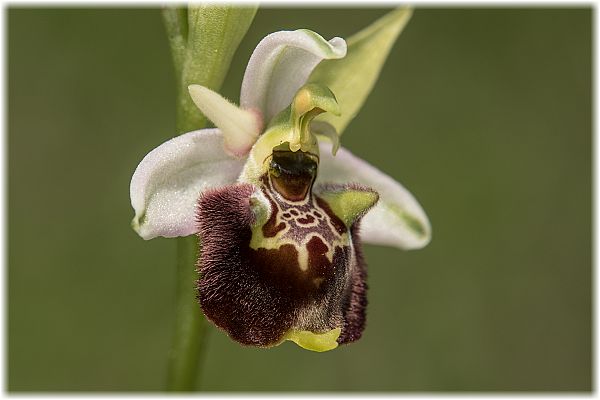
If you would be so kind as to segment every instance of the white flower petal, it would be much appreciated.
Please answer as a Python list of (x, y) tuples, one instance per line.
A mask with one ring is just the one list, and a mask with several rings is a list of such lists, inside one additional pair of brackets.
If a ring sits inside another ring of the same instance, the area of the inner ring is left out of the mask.
[(256, 140), (262, 129), (262, 117), (256, 112), (241, 109), (224, 98), (219, 94), (207, 88), (200, 85), (190, 85), (188, 89), (192, 99), (195, 104), (209, 120), (210, 120), (223, 132), (225, 151), (230, 154), (237, 157), (245, 156), (249, 151)]
[(164, 143), (147, 154), (137, 167), (133, 175), (130, 186), (131, 205), (136, 213), (131, 225), (142, 238), (149, 239), (159, 236), (168, 237), (186, 236), (196, 233), (195, 210), (197, 201), (201, 193), (210, 188), (235, 182), (243, 166), (244, 160), (233, 159), (223, 151), (223, 137), (218, 129), (205, 129), (190, 132), (176, 137)]
[(361, 222), (361, 238), (367, 243), (393, 246), (403, 249), (415, 249), (423, 247), (430, 242), (431, 234), (431, 228), (428, 218), (419, 204), (409, 191), (393, 179), (365, 161), (355, 156), (343, 147), (339, 149), (335, 157), (332, 155), (330, 142), (319, 143), (320, 153), (319, 173), (315, 183), (358, 183), (371, 187), (379, 193), (380, 197), (379, 201), (365, 216)]
[(297, 30), (295, 31), (279, 31), (266, 36), (258, 45), (254, 51), (247, 66), (242, 84), (240, 99), (240, 106), (245, 109), (252, 109), (262, 111), (265, 123), (290, 104), (293, 97), (299, 88), (305, 84), (308, 77), (316, 65), (324, 59), (334, 59), (343, 58), (346, 53), (346, 42), (341, 38), (335, 37), (328, 42), (316, 33), (308, 30)]

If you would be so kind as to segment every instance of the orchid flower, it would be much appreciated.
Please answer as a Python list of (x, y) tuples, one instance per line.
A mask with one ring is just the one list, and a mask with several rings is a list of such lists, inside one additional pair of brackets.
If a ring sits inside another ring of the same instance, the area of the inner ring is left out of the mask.
[[(197, 265), (200, 277), (197, 283), (199, 301), (205, 316), (240, 344), (271, 348), (288, 339), (309, 350), (325, 351), (360, 338), (365, 325), (366, 289), (366, 267), (361, 248), (362, 242), (411, 249), (424, 247), (430, 239), (430, 223), (416, 199), (395, 180), (340, 146), (339, 134), (358, 110), (348, 90), (358, 91), (354, 98), (364, 101), (390, 48), (404, 23), (396, 16), (380, 21), (347, 42), (337, 37), (328, 41), (310, 30), (282, 31), (267, 35), (254, 50), (245, 72), (238, 107), (207, 87), (190, 85), (189, 92), (195, 104), (217, 127), (189, 132), (165, 142), (145, 156), (133, 175), (130, 188), (131, 203), (136, 214), (131, 225), (142, 238), (199, 235), (202, 249)], [(316, 78), (320, 76), (347, 77), (350, 69), (368, 84), (347, 88), (353, 83)], [(349, 65), (341, 63), (347, 54), (357, 60)], [(326, 112), (339, 119), (320, 119)], [(374, 39), (387, 41), (373, 48)], [(339, 97), (332, 91), (341, 86)], [(371, 47), (360, 41), (370, 40)]]

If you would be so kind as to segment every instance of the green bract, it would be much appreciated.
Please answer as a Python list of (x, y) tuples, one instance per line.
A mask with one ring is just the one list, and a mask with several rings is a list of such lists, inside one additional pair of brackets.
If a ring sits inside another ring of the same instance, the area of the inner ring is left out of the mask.
[(219, 88), (226, 76), (233, 56), (249, 27), (257, 11), (257, 7), (237, 7), (232, 5), (220, 6), (211, 5), (191, 4), (187, 9), (170, 7), (164, 9), (163, 14), (170, 44), (180, 93), (178, 108), (178, 121), (185, 126), (177, 127), (184, 132), (203, 126), (206, 120), (202, 114), (196, 112), (196, 108), (187, 93), (188, 85), (195, 83), (200, 83), (211, 89)]

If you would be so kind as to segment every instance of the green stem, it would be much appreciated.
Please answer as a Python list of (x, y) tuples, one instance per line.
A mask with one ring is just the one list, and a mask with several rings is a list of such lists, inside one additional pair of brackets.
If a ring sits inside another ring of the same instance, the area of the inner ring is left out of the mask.
[[(163, 17), (172, 53), (178, 90), (177, 107), (177, 130), (180, 134), (205, 127), (207, 121), (193, 104), (187, 90), (189, 84), (199, 84), (215, 90), (219, 90), (229, 68), (233, 55), (251, 23), (256, 12), (256, 7), (244, 7), (202, 5), (185, 8), (175, 7), (168, 7), (163, 10)], [(177, 238), (177, 282), (175, 326), (172, 347), (169, 354), (167, 387), (169, 391), (187, 392), (196, 390), (200, 371), (201, 359), (206, 350), (208, 329), (204, 316), (196, 299), (195, 283), (198, 278), (195, 267), (199, 252), (199, 242), (196, 236)]]
[(198, 277), (194, 267), (199, 249), (197, 236), (190, 236), (177, 239), (177, 289), (176, 322), (172, 347), (169, 357), (168, 381), (167, 386), (169, 391), (193, 391), (196, 385), (200, 361), (207, 344), (207, 324), (196, 299), (195, 283)]

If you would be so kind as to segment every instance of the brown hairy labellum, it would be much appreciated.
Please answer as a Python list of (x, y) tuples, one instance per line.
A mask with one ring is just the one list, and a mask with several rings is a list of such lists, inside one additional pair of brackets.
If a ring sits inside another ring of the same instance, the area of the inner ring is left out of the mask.
[[(232, 338), (242, 344), (265, 347), (279, 344), (290, 329), (322, 333), (341, 327), (338, 343), (349, 343), (360, 338), (365, 325), (366, 291), (366, 270), (358, 234), (358, 219), (349, 228), (334, 212), (326, 200), (311, 192), (316, 169), (309, 157), (285, 154), (273, 160), (282, 162), (261, 178), (259, 186), (243, 183), (226, 186), (203, 193), (198, 204), (197, 219), (202, 249), (197, 265), (200, 277), (197, 283), (199, 302), (206, 316)], [(263, 199), (269, 214), (264, 216), (262, 225), (253, 203), (259, 197)]]

